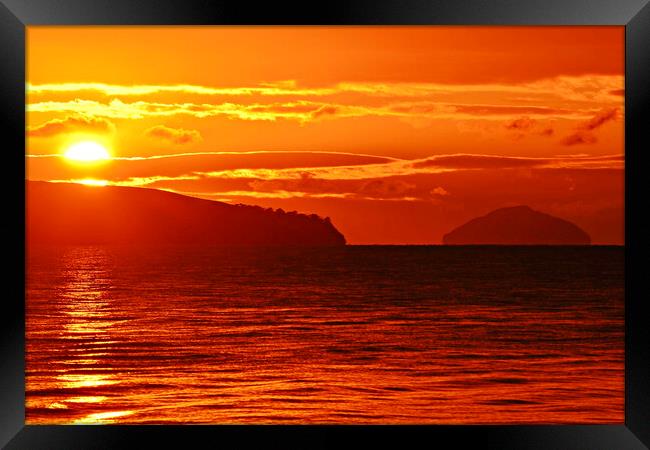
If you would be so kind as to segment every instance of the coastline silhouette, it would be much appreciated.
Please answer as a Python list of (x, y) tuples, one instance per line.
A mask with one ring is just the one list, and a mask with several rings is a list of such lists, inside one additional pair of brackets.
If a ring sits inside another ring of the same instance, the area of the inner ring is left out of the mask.
[(322, 218), (314, 214), (309, 215), (256, 206), (236, 205), (196, 198), (154, 189), (109, 186), (97, 187), (75, 184), (29, 181), (26, 186), (27, 194), (27, 238), (29, 243), (54, 244), (180, 244), (225, 245), (346, 245), (345, 237), (339, 232), (328, 218)]

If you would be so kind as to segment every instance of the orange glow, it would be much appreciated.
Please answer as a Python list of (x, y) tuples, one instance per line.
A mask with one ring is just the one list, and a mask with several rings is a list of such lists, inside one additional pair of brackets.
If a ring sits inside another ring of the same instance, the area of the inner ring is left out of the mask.
[[(624, 27), (299, 27), (28, 27), (27, 54), (28, 179), (81, 182), (90, 185), (139, 186), (234, 203), (244, 203), (329, 216), (351, 243), (440, 243), (442, 235), (463, 222), (497, 208), (520, 203), (571, 220), (591, 234), (595, 243), (623, 244), (623, 162), (624, 84)], [(68, 165), (51, 156), (53, 148), (64, 148)], [(111, 155), (97, 146), (108, 144), (117, 150)]]
[[(623, 249), (624, 241), (624, 125), (625, 121), (624, 26), (499, 27), (447, 26), (260, 27), (28, 26), (27, 30), (26, 173), (27, 296), (26, 305), (26, 420), (28, 424), (197, 423), (424, 423), (459, 424), (622, 423), (624, 419)], [(437, 246), (452, 229), (494, 210), (519, 205), (573, 223), (600, 245), (552, 253), (547, 248), (496, 250)], [(337, 243), (319, 252), (286, 246), (299, 238), (305, 243)], [(247, 248), (271, 240), (278, 248)]]
[[(81, 185), (82, 184), (90, 186), (96, 186), (100, 187), (109, 185), (107, 180), (87, 179), (83, 179), (78, 181)], [(74, 179), (69, 181), (74, 182)]]

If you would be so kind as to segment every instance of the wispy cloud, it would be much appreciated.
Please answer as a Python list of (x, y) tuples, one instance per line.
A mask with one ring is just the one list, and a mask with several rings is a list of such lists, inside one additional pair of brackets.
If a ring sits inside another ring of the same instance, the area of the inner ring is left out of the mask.
[(456, 120), (471, 119), (514, 120), (523, 115), (534, 118), (558, 118), (584, 120), (592, 116), (598, 107), (620, 103), (621, 97), (616, 93), (624, 87), (622, 76), (586, 75), (579, 77), (558, 77), (516, 84), (376, 83), (343, 82), (336, 85), (305, 88), (290, 80), (273, 83), (261, 83), (255, 86), (217, 87), (194, 85), (118, 85), (99, 83), (27, 84), (29, 103), (26, 110), (33, 113), (83, 114), (87, 116), (114, 119), (137, 119), (183, 115), (198, 118), (224, 117), (230, 119), (253, 121), (267, 121), (288, 120), (304, 124), (321, 120), (363, 117), (394, 117), (399, 119)]
[(593, 130), (600, 127), (604, 124), (617, 118), (619, 114), (619, 108), (609, 108), (598, 112), (595, 116), (582, 125), (581, 128), (588, 130)]
[[(180, 174), (142, 174), (136, 166), (116, 177), (117, 171), (110, 171), (103, 174), (99, 173), (98, 182), (109, 185), (150, 187), (188, 192), (219, 192), (223, 194), (220, 198), (246, 195), (258, 198), (287, 198), (293, 193), (300, 197), (369, 199), (380, 200), (413, 199), (436, 202), (449, 200), (454, 194), (446, 185), (434, 184), (437, 176), (459, 172), (521, 170), (525, 171), (550, 169), (588, 172), (592, 170), (622, 170), (624, 166), (623, 155), (590, 156), (586, 155), (565, 155), (543, 158), (465, 154), (450, 154), (412, 160), (392, 160), (381, 163), (350, 166), (300, 167), (280, 169), (265, 168), (212, 171), (203, 171), (198, 167)], [(145, 163), (146, 159), (129, 162)], [(430, 181), (422, 184), (423, 176)], [(69, 177), (73, 182), (77, 178)], [(64, 178), (56, 180), (64, 182)]]
[(109, 133), (115, 131), (115, 127), (113, 123), (106, 119), (99, 117), (92, 117), (81, 115), (75, 115), (66, 117), (62, 119), (54, 119), (39, 125), (27, 128), (27, 135), (31, 137), (50, 137), (62, 134), (77, 132)]
[(562, 145), (570, 146), (584, 144), (593, 144), (597, 142), (597, 138), (592, 131), (598, 129), (606, 123), (617, 119), (620, 115), (620, 108), (606, 108), (599, 111), (592, 117), (588, 120), (579, 124), (576, 131), (561, 140)]
[(194, 130), (179, 129), (168, 127), (163, 125), (159, 125), (150, 128), (145, 131), (145, 136), (157, 139), (161, 139), (178, 145), (194, 143), (202, 141), (202, 136), (198, 131)]
[(343, 193), (319, 193), (296, 191), (286, 191), (282, 190), (266, 191), (253, 191), (249, 190), (243, 191), (202, 192), (194, 192), (190, 191), (174, 190), (175, 192), (186, 195), (205, 197), (213, 197), (225, 201), (233, 197), (263, 198), (278, 199), (305, 198), (336, 198), (340, 199), (351, 198), (353, 194)]
[(400, 103), (378, 106), (365, 106), (327, 103), (302, 100), (293, 102), (262, 104), (221, 103), (217, 104), (203, 103), (167, 103), (138, 101), (129, 103), (116, 99), (106, 102), (76, 99), (64, 102), (44, 102), (29, 104), (26, 109), (30, 112), (72, 113), (116, 119), (141, 119), (149, 117), (168, 117), (178, 115), (206, 118), (219, 116), (244, 120), (262, 121), (291, 120), (306, 123), (327, 118), (344, 118), (370, 116), (380, 117), (444, 119), (457, 120), (477, 118), (499, 120), (515, 119), (522, 114), (527, 114), (532, 117), (547, 118), (584, 119), (593, 115), (593, 108), (562, 109), (537, 106), (513, 106), (481, 104), (460, 104), (429, 102)]
[[(125, 163), (133, 170), (140, 170), (145, 167), (165, 167), (169, 169), (187, 168), (206, 171), (217, 169), (283, 168), (310, 167), (354, 166), (403, 161), (402, 159), (392, 157), (349, 152), (325, 151), (276, 151), (263, 150), (259, 151), (239, 151), (188, 152), (139, 156), (110, 156), (112, 163), (110, 170), (117, 173)], [(52, 154), (26, 154), (27, 160), (55, 159), (64, 159), (64, 155), (59, 153)], [(166, 159), (175, 159), (174, 164), (163, 164)], [(155, 164), (158, 160), (162, 164)]]
[(446, 168), (458, 170), (469, 169), (475, 170), (480, 169), (527, 168), (574, 168), (578, 169), (609, 168), (621, 168), (624, 161), (623, 155), (590, 156), (580, 155), (576, 156), (536, 157), (523, 157), (492, 155), (462, 154), (438, 155), (413, 162), (414, 167)]
[(593, 144), (597, 142), (597, 138), (592, 134), (588, 132), (582, 131), (578, 131), (565, 137), (560, 141), (562, 145), (569, 146), (584, 144)]
[(86, 178), (54, 179), (50, 179), (45, 181), (56, 183), (75, 183), (91, 185), (106, 186), (139, 187), (145, 187), (157, 183), (167, 181), (174, 181), (197, 180), (201, 179), (201, 177), (197, 175), (182, 175), (180, 176), (161, 176), (139, 177), (130, 177), (123, 179), (108, 179)]
[(615, 75), (594, 75), (561, 76), (524, 83), (499, 84), (495, 83), (481, 84), (427, 83), (376, 83), (342, 82), (334, 85), (308, 88), (299, 86), (295, 80), (288, 80), (272, 83), (262, 83), (254, 86), (220, 87), (185, 84), (167, 85), (121, 85), (101, 83), (65, 83), (33, 84), (27, 83), (26, 87), (29, 94), (71, 93), (94, 92), (113, 97), (140, 96), (169, 93), (208, 96), (250, 96), (254, 95), (269, 96), (328, 96), (349, 93), (380, 97), (423, 97), (451, 93), (486, 93), (509, 94), (522, 96), (531, 95), (536, 96), (540, 95), (551, 96), (577, 101), (586, 100), (592, 101), (622, 95), (623, 77)]
[(186, 84), (164, 85), (121, 85), (101, 83), (66, 83), (34, 84), (27, 83), (27, 92), (33, 94), (58, 93), (75, 93), (93, 91), (109, 96), (146, 96), (154, 94), (170, 93), (211, 96), (248, 96), (256, 94), (270, 96), (311, 96), (330, 95), (336, 91), (331, 88), (306, 89), (297, 87), (294, 82), (276, 85), (268, 83), (259, 86), (237, 87), (214, 87)]
[(516, 119), (510, 122), (505, 125), (506, 129), (513, 130), (521, 131), (528, 130), (532, 128), (536, 125), (536, 121), (532, 120), (529, 116), (525, 116)]

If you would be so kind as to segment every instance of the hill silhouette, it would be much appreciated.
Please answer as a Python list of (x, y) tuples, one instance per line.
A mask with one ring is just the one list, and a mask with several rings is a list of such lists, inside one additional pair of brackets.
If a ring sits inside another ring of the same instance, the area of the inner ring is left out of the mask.
[(571, 222), (534, 210), (527, 206), (517, 206), (498, 209), (484, 216), (473, 219), (443, 236), (443, 243), (447, 245), (488, 245), (492, 244), (513, 245), (588, 245), (592, 241), (587, 233)]
[(342, 245), (346, 243), (344, 236), (336, 229), (328, 218), (323, 219), (314, 214), (309, 215), (244, 205), (235, 205), (185, 196), (160, 190), (129, 187), (95, 187), (75, 184), (28, 181), (26, 185), (26, 221), (27, 243), (60, 244), (94, 244), (105, 243), (128, 244), (205, 244), (228, 245)]

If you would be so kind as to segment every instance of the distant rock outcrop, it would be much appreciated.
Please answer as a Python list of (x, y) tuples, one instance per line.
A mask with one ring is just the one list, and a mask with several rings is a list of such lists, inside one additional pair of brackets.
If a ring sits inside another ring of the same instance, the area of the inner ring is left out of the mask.
[(73, 184), (28, 181), (26, 187), (26, 220), (27, 244), (37, 243), (52, 244), (200, 244), (223, 245), (342, 245), (346, 243), (344, 236), (335, 228), (328, 218), (323, 219), (314, 214), (308, 215), (254, 206), (236, 205), (190, 197), (159, 190), (129, 187), (96, 187)]
[(473, 219), (443, 236), (443, 243), (447, 245), (569, 245), (587, 245), (591, 243), (590, 236), (575, 224), (553, 216), (533, 210), (527, 206), (518, 206), (498, 209), (484, 216)]

